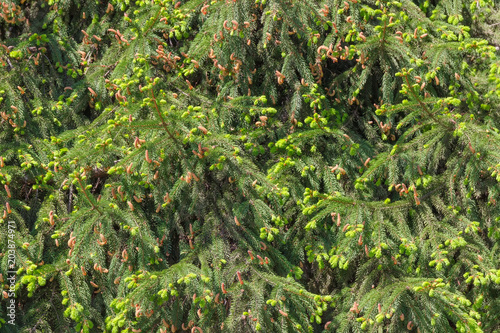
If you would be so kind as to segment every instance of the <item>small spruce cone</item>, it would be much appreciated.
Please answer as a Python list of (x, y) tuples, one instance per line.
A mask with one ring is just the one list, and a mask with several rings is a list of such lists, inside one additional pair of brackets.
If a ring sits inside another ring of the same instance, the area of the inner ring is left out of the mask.
[(245, 284), (244, 283), (241, 275), (241, 272), (237, 271), (237, 273), (238, 279), (241, 285)]
[(203, 134), (207, 134), (207, 132), (208, 132), (206, 128), (200, 125), (199, 124), (198, 128)]

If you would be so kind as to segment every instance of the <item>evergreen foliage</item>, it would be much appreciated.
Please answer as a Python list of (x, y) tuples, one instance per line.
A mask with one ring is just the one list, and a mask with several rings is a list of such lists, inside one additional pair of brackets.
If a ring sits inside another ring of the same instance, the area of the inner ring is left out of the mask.
[[(0, 194), (3, 216), (0, 220), (0, 278), (4, 292), (0, 312), (0, 332), (254, 332), (500, 332), (500, 132), (500, 64), (498, 60), (499, 13), (493, 0), (360, 0), (296, 1), (274, 0), (173, 1), (3, 0), (0, 24)], [(9, 246), (16, 245), (16, 327), (7, 323)]]

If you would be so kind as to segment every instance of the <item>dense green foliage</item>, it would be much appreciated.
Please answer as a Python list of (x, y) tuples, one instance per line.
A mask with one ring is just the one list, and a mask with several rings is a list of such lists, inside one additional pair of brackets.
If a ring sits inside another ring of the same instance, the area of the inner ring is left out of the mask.
[[(3, 0), (0, 22), (0, 194), (3, 216), (0, 220), (0, 278), (4, 291), (0, 313), (0, 332), (187, 332), (500, 332), (500, 132), (500, 64), (498, 60), (499, 14), (492, 0), (417, 0), (383, 1), (361, 0), (295, 1), (275, 0), (181, 1)], [(16, 244), (16, 326), (8, 325), (8, 301), (8, 241)]]

